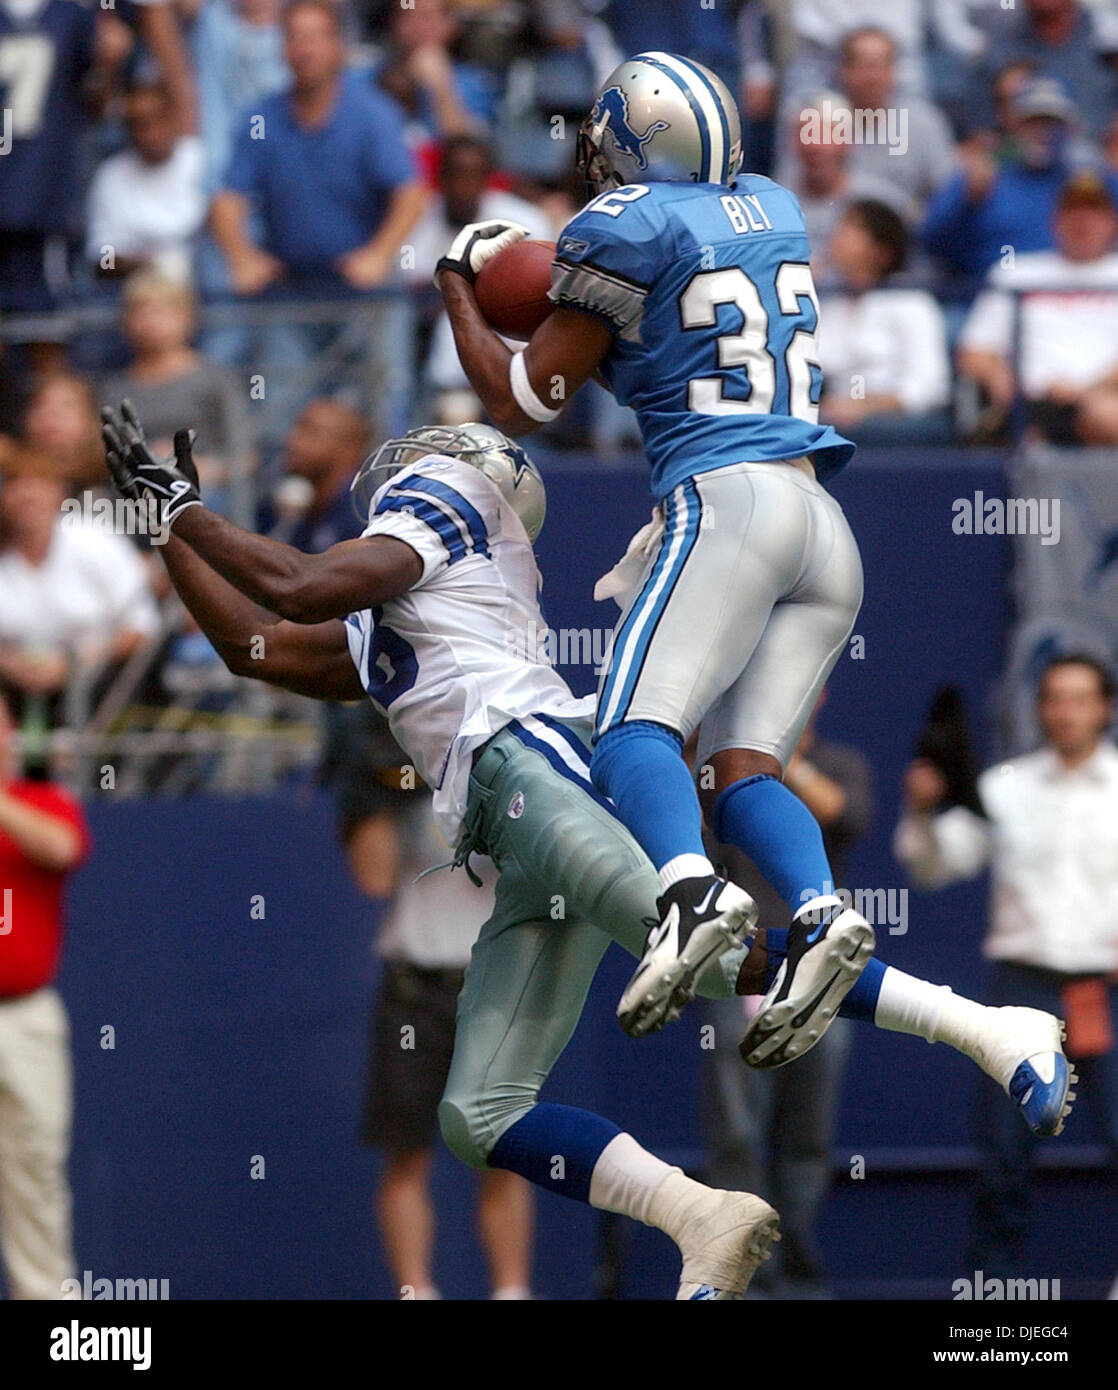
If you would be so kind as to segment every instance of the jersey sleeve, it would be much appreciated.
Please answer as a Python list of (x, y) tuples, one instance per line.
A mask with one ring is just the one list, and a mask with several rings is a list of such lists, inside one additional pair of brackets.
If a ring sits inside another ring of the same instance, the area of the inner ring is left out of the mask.
[(423, 573), (415, 588), (425, 585), (451, 566), (476, 555), (491, 559), (490, 543), (500, 530), (499, 495), (493, 485), (472, 467), (451, 460), (432, 457), (403, 470), (378, 492), (364, 536), (388, 535), (406, 543), (421, 557)]
[(638, 340), (645, 300), (661, 269), (667, 227), (640, 207), (648, 188), (641, 184), (600, 195), (570, 222), (559, 239), (553, 265), (550, 298), (558, 305), (589, 313), (604, 321), (614, 334), (630, 340)]

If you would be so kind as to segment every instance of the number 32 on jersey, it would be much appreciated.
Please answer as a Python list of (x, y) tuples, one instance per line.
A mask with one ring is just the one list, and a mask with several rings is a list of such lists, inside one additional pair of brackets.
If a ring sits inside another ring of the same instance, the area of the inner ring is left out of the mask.
[[(688, 385), (688, 408), (704, 415), (767, 414), (772, 411), (777, 389), (778, 361), (770, 350), (770, 318), (755, 282), (738, 266), (695, 273), (678, 299), (681, 323), (686, 331), (717, 326), (719, 305), (734, 305), (742, 314), (741, 330), (717, 336), (718, 367), (725, 369), (744, 369), (751, 390), (747, 400), (724, 395), (724, 379), (718, 376), (693, 378)], [(816, 424), (819, 404), (812, 402), (813, 368), (818, 371), (815, 327), (794, 330), (782, 357), (789, 388), (788, 414)], [(804, 317), (803, 299), (809, 302), (818, 323), (818, 303), (808, 263), (785, 261), (776, 270), (774, 288), (781, 315), (790, 318)]]

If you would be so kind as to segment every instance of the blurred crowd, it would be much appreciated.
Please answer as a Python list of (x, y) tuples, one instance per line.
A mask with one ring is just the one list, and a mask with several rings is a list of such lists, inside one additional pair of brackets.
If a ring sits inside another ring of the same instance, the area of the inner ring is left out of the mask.
[[(628, 51), (673, 48), (712, 66), (740, 99), (746, 167), (792, 186), (806, 213), (822, 307), (823, 417), (864, 445), (1008, 444), (1031, 435), (1061, 446), (1118, 444), (1118, 12), (1112, 0), (893, 0), (720, 0), (357, 0), (0, 0), (0, 85), (4, 90), (0, 192), (0, 687), (36, 727), (57, 725), (77, 659), (95, 664), (85, 691), (103, 692), (127, 663), (152, 709), (217, 667), (197, 634), (158, 623), (159, 568), (120, 535), (65, 536), (58, 500), (102, 487), (96, 407), (128, 395), (158, 446), (183, 424), (194, 428), (207, 501), (241, 521), (315, 548), (353, 532), (344, 486), (372, 437), (432, 419), (453, 424), (479, 415), (430, 280), (434, 263), (462, 224), (488, 216), (511, 217), (552, 238), (583, 201), (575, 166), (575, 133), (603, 78)], [(612, 449), (637, 442), (631, 415), (594, 386), (544, 434), (549, 446)], [(200, 701), (213, 714), (227, 697), (202, 681)]]

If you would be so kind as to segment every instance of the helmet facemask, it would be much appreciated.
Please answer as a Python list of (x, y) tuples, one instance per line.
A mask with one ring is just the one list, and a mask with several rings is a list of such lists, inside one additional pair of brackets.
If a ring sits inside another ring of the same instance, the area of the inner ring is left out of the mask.
[(622, 186), (624, 180), (612, 167), (600, 144), (602, 130), (601, 123), (595, 121), (592, 113), (584, 119), (579, 128), (576, 144), (576, 168), (584, 183), (587, 201), (612, 188)]
[(385, 483), (408, 467), (433, 453), (449, 452), (447, 446), (454, 442), (452, 429), (435, 426), (418, 428), (404, 436), (387, 440), (365, 459), (350, 485), (351, 505), (359, 520), (367, 522), (372, 499)]

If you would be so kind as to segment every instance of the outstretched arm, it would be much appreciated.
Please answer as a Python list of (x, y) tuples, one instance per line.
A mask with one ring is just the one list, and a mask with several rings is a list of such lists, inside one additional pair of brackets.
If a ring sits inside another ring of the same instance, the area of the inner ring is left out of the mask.
[(192, 451), (192, 433), (186, 429), (175, 432), (173, 458), (156, 459), (148, 448), (141, 423), (127, 400), (118, 413), (108, 406), (102, 409), (102, 431), (110, 473), (122, 495), (155, 503), (162, 512), (163, 525), (244, 596), (282, 618), (301, 624), (315, 624), (379, 605), (406, 592), (422, 578), (423, 565), (418, 553), (404, 542), (384, 535), (342, 542), (319, 554), (307, 554), (239, 527), (203, 507)]
[(422, 561), (407, 543), (385, 536), (340, 542), (319, 554), (310, 554), (245, 530), (201, 506), (192, 506), (175, 519), (174, 535), (186, 542), (202, 560), (248, 598), (294, 623), (314, 624), (384, 603), (410, 589), (422, 576)]
[(357, 700), (365, 694), (349, 655), (344, 623), (336, 618), (317, 624), (295, 624), (277, 618), (275, 614), (256, 605), (214, 571), (182, 540), (172, 534), (163, 548), (164, 563), (177, 592), (230, 671), (238, 675), (258, 679), (310, 697), (325, 700)]

